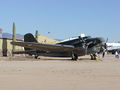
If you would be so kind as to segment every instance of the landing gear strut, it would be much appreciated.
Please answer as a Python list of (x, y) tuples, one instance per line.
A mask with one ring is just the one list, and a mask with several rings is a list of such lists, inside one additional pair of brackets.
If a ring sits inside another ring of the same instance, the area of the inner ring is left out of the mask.
[(72, 60), (77, 60), (78, 59), (78, 55), (74, 53), (72, 55)]
[(97, 60), (98, 59), (98, 55), (96, 54), (90, 54), (91, 58), (91, 60)]
[(39, 58), (38, 57), (38, 55), (35, 55), (35, 59)]

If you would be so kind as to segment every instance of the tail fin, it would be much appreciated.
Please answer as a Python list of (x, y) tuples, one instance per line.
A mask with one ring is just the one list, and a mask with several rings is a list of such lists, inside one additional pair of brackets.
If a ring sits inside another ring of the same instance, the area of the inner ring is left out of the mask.
[(24, 42), (36, 42), (37, 43), (38, 42), (35, 38), (31, 33), (28, 33), (24, 35)]
[[(38, 42), (35, 38), (31, 33), (28, 33), (24, 35), (24, 42), (36, 42), (37, 43)], [(27, 51), (31, 51), (33, 49), (28, 48), (24, 48), (26, 52)]]

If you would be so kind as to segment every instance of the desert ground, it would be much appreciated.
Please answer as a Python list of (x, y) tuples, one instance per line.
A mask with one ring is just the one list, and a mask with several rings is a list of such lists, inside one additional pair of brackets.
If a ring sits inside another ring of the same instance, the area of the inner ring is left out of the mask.
[(89, 56), (80, 57), (79, 60), (75, 61), (70, 60), (70, 58), (58, 58), (44, 57), (40, 57), (40, 59), (35, 59), (28, 57), (27, 58), (19, 56), (11, 57), (0, 57), (0, 90), (120, 90), (120, 59), (117, 59), (113, 56), (115, 55), (108, 55), (104, 58), (98, 61), (92, 60), (91, 61)]

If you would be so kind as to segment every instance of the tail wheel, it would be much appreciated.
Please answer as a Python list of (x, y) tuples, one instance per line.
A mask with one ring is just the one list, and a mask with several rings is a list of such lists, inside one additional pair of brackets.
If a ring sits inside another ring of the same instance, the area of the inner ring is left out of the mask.
[(73, 53), (72, 56), (72, 60), (77, 60), (78, 59), (78, 55)]

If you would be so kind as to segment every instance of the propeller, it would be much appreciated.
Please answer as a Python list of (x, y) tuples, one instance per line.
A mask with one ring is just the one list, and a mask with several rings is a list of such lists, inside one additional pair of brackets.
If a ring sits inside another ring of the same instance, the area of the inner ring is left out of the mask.
[(94, 43), (92, 41), (88, 42), (86, 42), (86, 39), (88, 38), (84, 38), (79, 36), (79, 39), (82, 44), (82, 46), (85, 50), (85, 54), (87, 54), (88, 50), (87, 52), (88, 49), (88, 46), (92, 43)]
[(87, 43), (86, 41), (85, 46), (85, 54), (87, 54), (88, 50), (88, 46), (94, 42), (92, 41), (91, 41)]
[(105, 52), (107, 52), (107, 47), (108, 37), (105, 42), (102, 46), (102, 55), (103, 59), (105, 55)]
[(108, 38), (107, 38), (104, 44), (104, 48), (106, 52), (107, 50), (107, 46)]
[(107, 37), (105, 44), (105, 48), (107, 51), (107, 45), (108, 39)]

